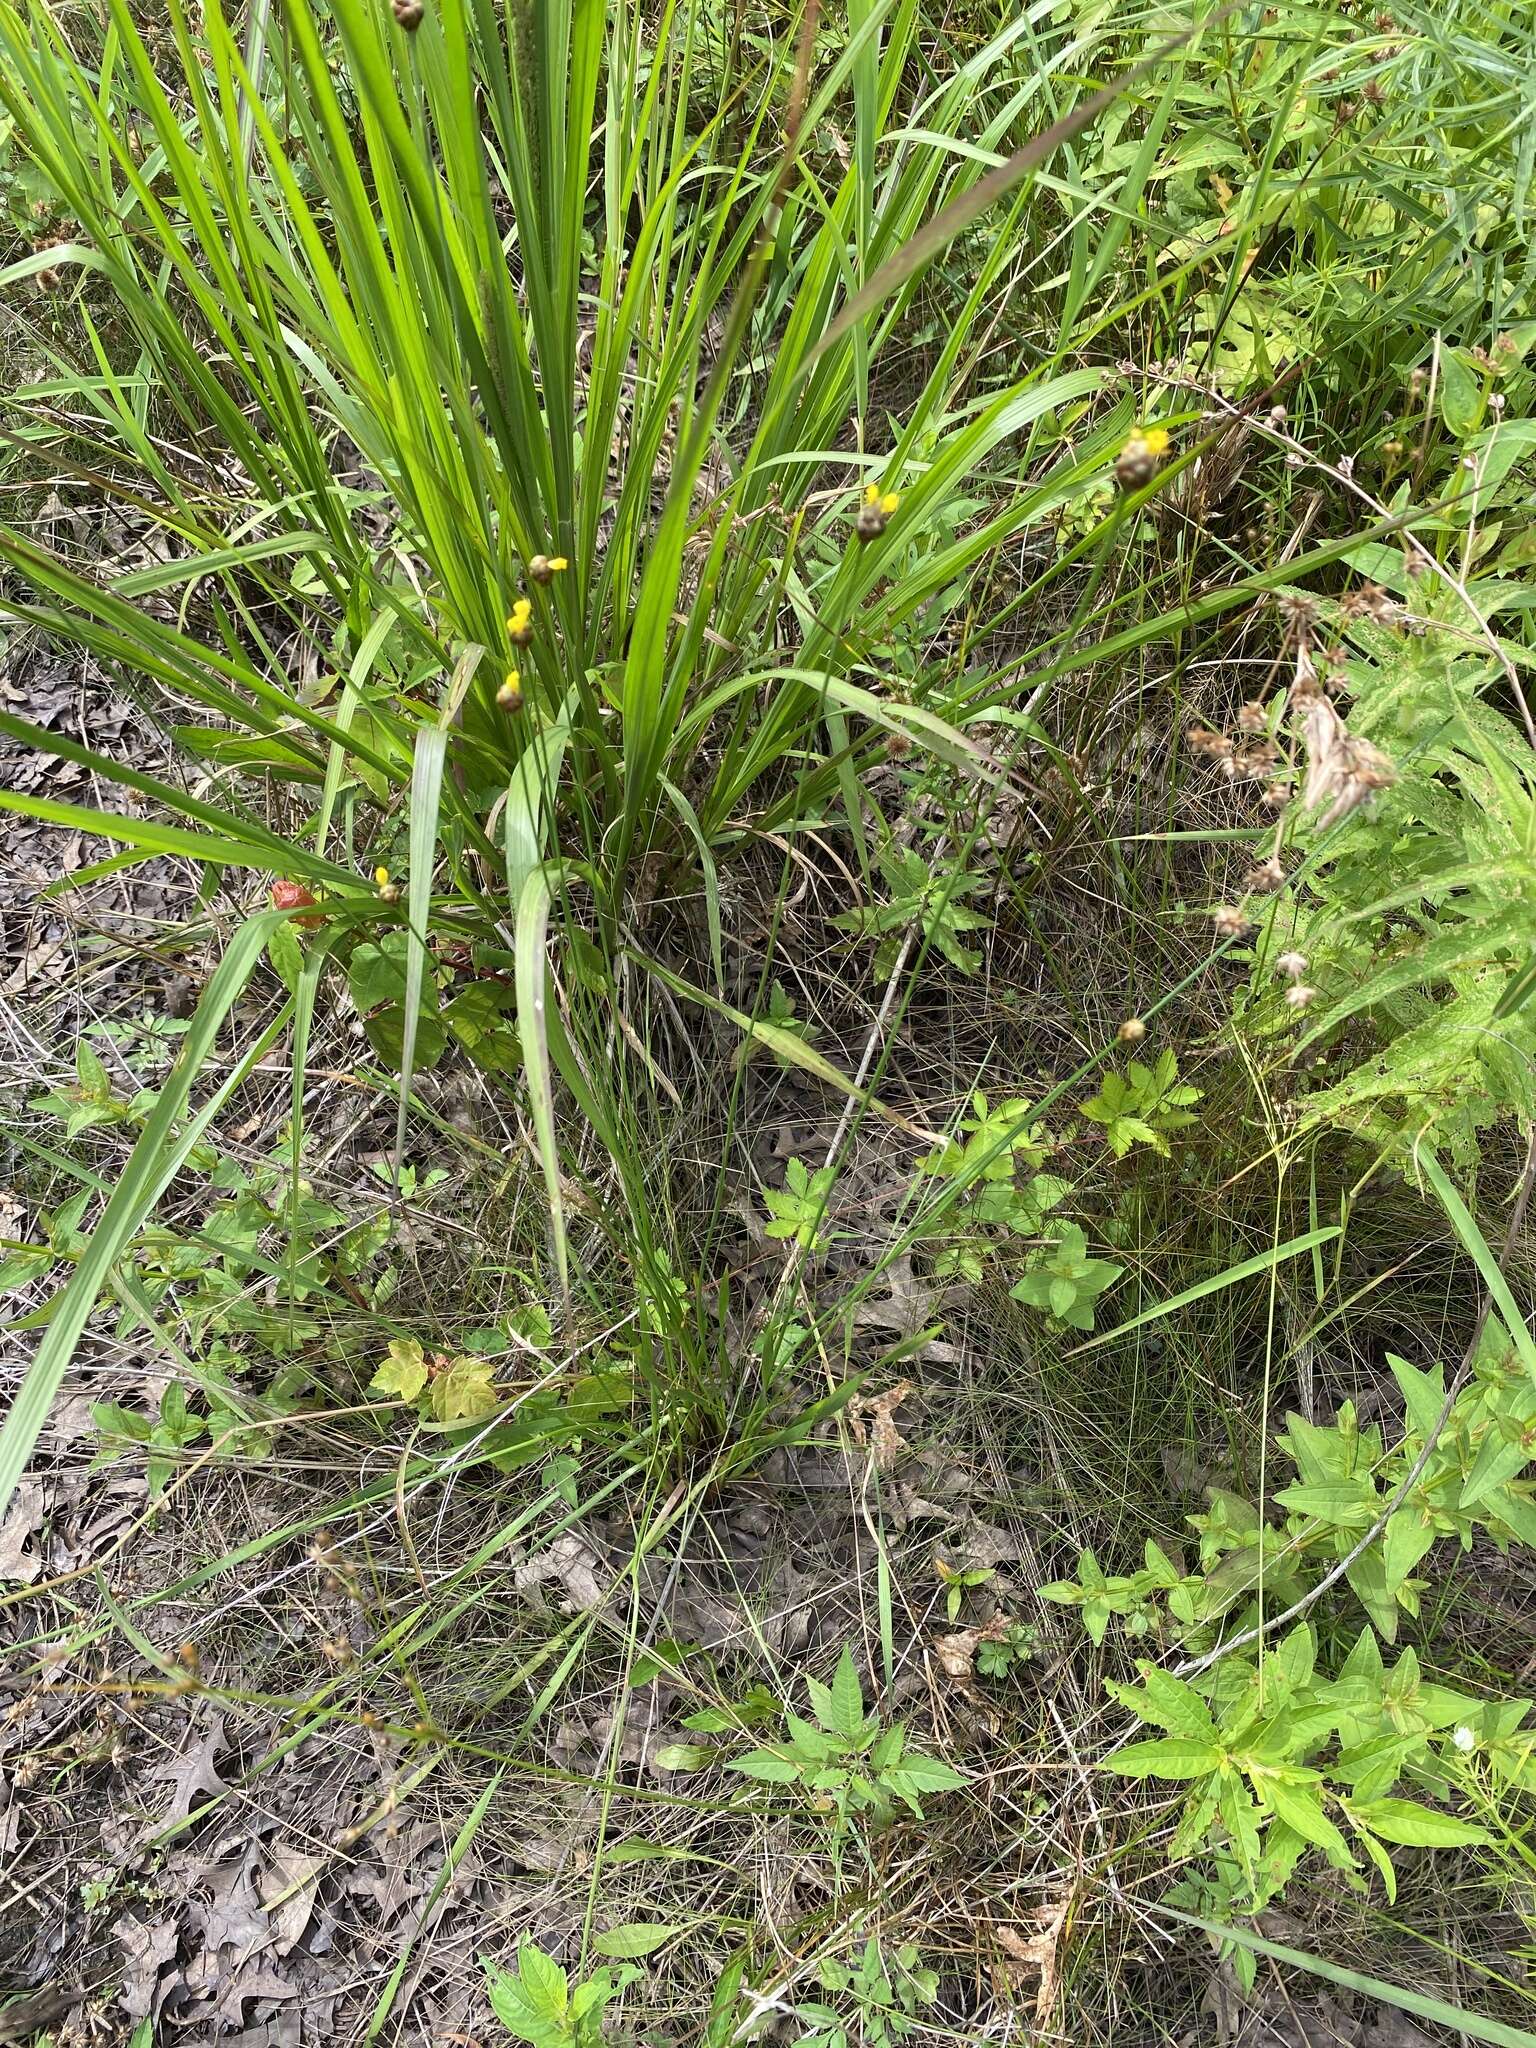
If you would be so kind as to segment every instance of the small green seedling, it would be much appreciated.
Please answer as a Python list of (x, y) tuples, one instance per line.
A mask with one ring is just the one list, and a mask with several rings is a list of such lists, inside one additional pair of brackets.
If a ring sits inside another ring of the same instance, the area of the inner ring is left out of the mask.
[(1010, 1292), (1013, 1298), (1046, 1312), (1072, 1328), (1091, 1331), (1094, 1320), (1094, 1304), (1098, 1296), (1115, 1282), (1125, 1269), (1116, 1263), (1088, 1256), (1085, 1235), (1079, 1225), (1064, 1225), (1055, 1247), (1036, 1253)]
[(996, 1575), (993, 1569), (981, 1567), (962, 1569), (952, 1567), (937, 1555), (934, 1560), (935, 1572), (945, 1588), (945, 1607), (947, 1619), (952, 1623), (958, 1618), (967, 1590), (990, 1583)]
[(781, 1189), (764, 1189), (764, 1199), (773, 1219), (764, 1228), (770, 1238), (791, 1239), (807, 1252), (820, 1251), (829, 1240), (822, 1229), (829, 1194), (835, 1179), (835, 1168), (825, 1166), (811, 1170), (797, 1157), (787, 1162), (785, 1186)]
[(917, 1945), (904, 1942), (887, 1961), (875, 1937), (870, 1937), (857, 1961), (849, 1965), (827, 1958), (817, 1967), (821, 1987), (838, 1998), (839, 2003), (809, 2002), (796, 2007), (796, 2016), (810, 2028), (795, 2041), (794, 2048), (887, 2048), (896, 2048), (918, 2029), (918, 2008), (932, 2004), (937, 1996), (938, 1977), (934, 1969), (919, 1966)]
[(799, 1786), (817, 1811), (835, 1815), (839, 1834), (854, 1814), (868, 1814), (878, 1823), (890, 1820), (898, 1800), (921, 1820), (920, 1796), (961, 1788), (967, 1781), (961, 1773), (938, 1759), (906, 1751), (906, 1731), (897, 1722), (883, 1726), (877, 1713), (866, 1713), (860, 1683), (849, 1649), (845, 1646), (830, 1688), (809, 1677), (806, 1681), (816, 1726), (791, 1712), (785, 1714), (786, 1739), (734, 1759), (728, 1767), (763, 1783)]
[(1177, 1060), (1171, 1048), (1165, 1048), (1150, 1066), (1132, 1059), (1124, 1076), (1107, 1074), (1098, 1095), (1081, 1105), (1083, 1116), (1103, 1127), (1105, 1141), (1116, 1158), (1122, 1158), (1137, 1144), (1148, 1145), (1166, 1157), (1170, 1152), (1166, 1134), (1195, 1121), (1190, 1105), (1199, 1100), (1202, 1091), (1179, 1081)]
[(877, 979), (888, 974), (909, 929), (920, 926), (925, 943), (961, 972), (974, 973), (981, 965), (980, 956), (963, 942), (965, 934), (986, 927), (991, 920), (966, 906), (961, 899), (984, 886), (984, 878), (964, 871), (948, 874), (931, 870), (918, 852), (909, 848), (882, 851), (878, 861), (890, 892), (887, 902), (844, 912), (832, 920), (847, 930), (880, 938), (873, 965)]
[(516, 1971), (509, 1972), (483, 1958), (490, 2000), (497, 2017), (514, 2037), (534, 2048), (600, 2048), (604, 2010), (642, 1973), (630, 1964), (613, 1971), (601, 1969), (572, 1989), (565, 1969), (529, 1939), (519, 1945)]

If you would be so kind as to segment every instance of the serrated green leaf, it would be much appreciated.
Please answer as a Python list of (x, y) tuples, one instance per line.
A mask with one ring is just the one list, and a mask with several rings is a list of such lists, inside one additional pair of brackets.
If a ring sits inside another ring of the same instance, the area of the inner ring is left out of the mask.
[(434, 1420), (446, 1425), (469, 1423), (482, 1419), (495, 1411), (499, 1404), (494, 1388), (492, 1363), (483, 1358), (466, 1355), (451, 1359), (431, 1380), (430, 1407)]
[(1144, 1721), (1162, 1728), (1171, 1736), (1186, 1738), (1207, 1747), (1216, 1743), (1217, 1728), (1207, 1704), (1191, 1686), (1151, 1664), (1140, 1665), (1141, 1685), (1110, 1684), (1109, 1691), (1126, 1707)]
[(675, 1743), (661, 1746), (655, 1753), (653, 1761), (656, 1768), (669, 1773), (687, 1773), (706, 1767), (716, 1760), (717, 1752), (709, 1746), (700, 1744)]
[(414, 1338), (391, 1341), (386, 1357), (375, 1372), (369, 1384), (372, 1391), (395, 1396), (407, 1402), (415, 1402), (428, 1382), (428, 1367), (422, 1346)]
[(1281, 1777), (1266, 1775), (1257, 1783), (1263, 1800), (1303, 1841), (1328, 1851), (1345, 1867), (1353, 1862), (1344, 1837), (1323, 1809), (1320, 1790), (1310, 1785), (1292, 1783)]
[(757, 1749), (729, 1762), (726, 1767), (761, 1782), (783, 1784), (796, 1782), (801, 1774), (798, 1766), (788, 1758), (765, 1749)]
[(849, 1646), (844, 1645), (834, 1677), (828, 1700), (829, 1717), (822, 1723), (832, 1731), (853, 1740), (861, 1733), (864, 1719), (864, 1704), (861, 1686)]

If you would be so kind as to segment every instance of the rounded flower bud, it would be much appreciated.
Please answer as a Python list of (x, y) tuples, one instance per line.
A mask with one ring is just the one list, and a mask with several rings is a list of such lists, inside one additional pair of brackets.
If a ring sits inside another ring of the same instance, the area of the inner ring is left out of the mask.
[(1159, 427), (1137, 429), (1129, 436), (1115, 461), (1115, 477), (1121, 488), (1130, 491), (1142, 488), (1151, 482), (1170, 445), (1170, 437), (1166, 429)]
[(878, 484), (872, 482), (866, 486), (855, 520), (855, 532), (858, 539), (866, 543), (879, 537), (885, 530), (890, 518), (900, 503), (897, 493), (883, 492)]

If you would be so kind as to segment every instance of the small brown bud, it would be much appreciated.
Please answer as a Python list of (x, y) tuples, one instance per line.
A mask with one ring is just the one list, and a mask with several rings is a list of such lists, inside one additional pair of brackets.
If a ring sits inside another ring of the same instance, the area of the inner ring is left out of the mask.
[(401, 889), (399, 885), (391, 881), (378, 886), (377, 893), (379, 900), (388, 905), (398, 904), (401, 899)]
[(402, 30), (408, 33), (414, 33), (419, 29), (424, 17), (424, 7), (421, 0), (392, 0), (392, 9), (395, 21)]
[(498, 708), (507, 713), (514, 714), (521, 712), (524, 706), (524, 697), (519, 681), (515, 675), (509, 675), (497, 691), (495, 700)]
[(1132, 1016), (1121, 1022), (1117, 1029), (1116, 1036), (1119, 1042), (1127, 1044), (1137, 1044), (1144, 1040), (1146, 1033), (1146, 1025), (1139, 1016)]

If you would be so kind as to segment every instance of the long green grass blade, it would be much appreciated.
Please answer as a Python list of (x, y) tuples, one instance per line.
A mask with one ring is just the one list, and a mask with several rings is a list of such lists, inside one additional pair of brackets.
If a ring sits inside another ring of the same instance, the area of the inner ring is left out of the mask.
[(1163, 1917), (1200, 1930), (1215, 1940), (1234, 1944), (1450, 2030), (1465, 2040), (1494, 2044), (1494, 2048), (1536, 2048), (1536, 2033), (1475, 2014), (1442, 2000), (1398, 1986), (1269, 1939), (1240, 1924), (1221, 1925), (1159, 1903), (1152, 1909)]
[(29, 1459), (88, 1318), (114, 1264), (147, 1217), (165, 1186), (191, 1151), (210, 1112), (178, 1128), (192, 1084), (211, 1057), (227, 1015), (248, 984), (271, 932), (288, 913), (267, 911), (246, 921), (233, 936), (197, 1007), (176, 1060), (74, 1272), (59, 1299), (39, 1348), (0, 1430), (0, 1513), (4, 1512)]

